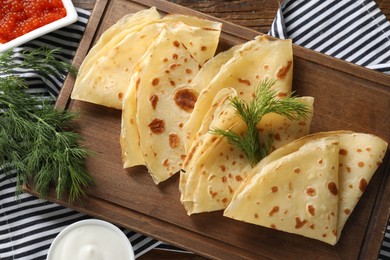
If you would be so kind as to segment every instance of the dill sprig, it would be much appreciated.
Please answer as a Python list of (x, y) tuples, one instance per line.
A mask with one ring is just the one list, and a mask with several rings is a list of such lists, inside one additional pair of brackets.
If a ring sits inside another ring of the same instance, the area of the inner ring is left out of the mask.
[(31, 69), (37, 72), (39, 72), (45, 75), (54, 75), (60, 77), (62, 77), (64, 73), (69, 72), (74, 75), (78, 74), (77, 73), (77, 69), (69, 63), (67, 62), (56, 59), (56, 55), (58, 55), (60, 50), (59, 48), (51, 49), (45, 46), (36, 49), (28, 50), (23, 50), (21, 54), (22, 58), (21, 62), (16, 62), (17, 58), (13, 55), (13, 51), (11, 50), (6, 51), (0, 54), (0, 71), (6, 73), (11, 73), (13, 68), (18, 67), (20, 68)]
[[(23, 79), (15, 75), (0, 77), (0, 165), (17, 170), (17, 194), (22, 193), (22, 186), (33, 180), (37, 192), (43, 197), (47, 196), (51, 186), (55, 186), (57, 198), (61, 197), (64, 192), (68, 192), (70, 202), (84, 195), (87, 187), (93, 183), (84, 166), (84, 160), (91, 152), (79, 145), (80, 135), (69, 130), (69, 123), (77, 117), (77, 113), (66, 110), (61, 111), (54, 108), (53, 104), (41, 98), (32, 96), (26, 93), (27, 85)], [(25, 52), (22, 64), (13, 61), (11, 52), (6, 52), (0, 55), (0, 66), (7, 65), (0, 68), (0, 72), (10, 72), (13, 67), (21, 67), (35, 70), (46, 75), (55, 71), (68, 70), (69, 65), (53, 62), (55, 52), (42, 48), (29, 52)], [(47, 69), (42, 61), (49, 61)]]
[(216, 128), (211, 130), (211, 134), (221, 135), (228, 139), (229, 143), (230, 143), (242, 151), (247, 157), (252, 167), (256, 165), (260, 160), (269, 154), (273, 143), (273, 135), (272, 131), (269, 132), (267, 140), (260, 140), (257, 126), (265, 114), (273, 112), (286, 117), (291, 120), (299, 120), (306, 119), (310, 111), (306, 104), (298, 101), (295, 97), (291, 96), (281, 99), (277, 97), (277, 92), (272, 88), (275, 83), (275, 80), (264, 80), (255, 88), (254, 97), (248, 104), (238, 96), (230, 97), (229, 100), (239, 116), (245, 123), (247, 127), (247, 131), (242, 135), (232, 132), (234, 131)]

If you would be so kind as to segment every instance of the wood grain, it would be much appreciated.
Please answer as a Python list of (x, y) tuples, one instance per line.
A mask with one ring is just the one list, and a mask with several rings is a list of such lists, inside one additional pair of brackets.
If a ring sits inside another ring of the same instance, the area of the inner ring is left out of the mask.
[[(278, 9), (283, 0), (237, 0), (233, 1), (219, 0), (169, 0), (169, 2), (175, 3), (200, 12), (220, 18), (223, 20), (227, 21), (264, 33), (268, 32)], [(375, 0), (378, 6), (387, 18), (390, 21), (390, 0)], [(92, 10), (95, 4), (96, 0), (73, 0), (74, 5), (88, 10)]]
[(267, 33), (275, 17), (280, 4), (278, 0), (254, 0), (226, 1), (220, 0), (208, 1), (186, 0), (171, 0), (171, 2), (214, 16), (222, 19), (263, 33)]
[[(390, 165), (388, 156), (372, 180), (361, 200), (349, 219), (338, 244), (334, 247), (310, 239), (247, 224), (228, 219), (222, 217), (220, 212), (209, 213), (188, 217), (179, 201), (178, 182), (177, 176), (156, 187), (144, 167), (139, 167), (123, 170), (121, 166), (118, 137), (120, 129), (120, 111), (68, 99), (74, 82), (74, 78), (68, 78), (64, 86), (57, 104), (59, 107), (81, 111), (81, 117), (77, 124), (77, 130), (85, 139), (85, 144), (96, 152), (96, 156), (88, 159), (87, 167), (97, 183), (90, 192), (88, 198), (73, 205), (67, 204), (66, 199), (56, 200), (54, 194), (49, 195), (50, 200), (93, 216), (108, 220), (119, 225), (194, 252), (200, 255), (173, 256), (169, 253), (164, 255), (168, 258), (188, 259), (215, 258), (225, 259), (244, 258), (287, 258), (302, 257), (302, 251), (307, 258), (340, 258), (345, 259), (372, 258), (378, 255), (379, 250), (389, 212), (390, 181), (388, 177)], [(310, 95), (315, 97), (315, 115), (312, 127), (312, 132), (329, 130), (344, 129), (374, 133), (390, 142), (390, 115), (388, 111), (390, 104), (389, 76), (341, 61), (294, 45), (294, 88), (298, 95)], [(164, 12), (176, 12), (202, 16), (204, 15), (182, 7), (188, 6), (194, 9), (253, 29), (252, 30), (224, 22), (224, 31), (221, 36), (220, 51), (234, 45), (253, 38), (260, 31), (266, 32), (273, 19), (279, 3), (275, 1), (194, 1), (174, 0), (182, 6), (172, 5), (166, 1), (143, 0), (137, 1), (116, 0), (112, 1), (98, 0), (89, 24), (74, 61), (76, 66), (80, 65), (90, 47), (101, 33), (126, 13), (135, 11), (155, 5)], [(141, 259), (163, 259), (164, 253), (152, 251)], [(75, 1), (75, 4), (85, 8), (92, 5), (92, 1)], [(32, 183), (27, 190), (34, 194), (34, 187)], [(263, 4), (262, 10), (255, 9), (259, 2)], [(386, 8), (388, 1), (377, 1)], [(254, 21), (261, 15), (263, 20)]]

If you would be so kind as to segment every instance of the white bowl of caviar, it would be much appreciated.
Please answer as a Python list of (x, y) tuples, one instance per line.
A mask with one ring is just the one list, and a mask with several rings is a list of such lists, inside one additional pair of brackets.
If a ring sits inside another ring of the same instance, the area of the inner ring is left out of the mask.
[(47, 256), (47, 260), (109, 260), (113, 259), (118, 260), (135, 260), (134, 252), (130, 241), (120, 229), (111, 223), (102, 220), (94, 219), (88, 219), (73, 223), (61, 231), (53, 241), (49, 249)]
[(0, 52), (13, 48), (48, 33), (71, 24), (77, 21), (78, 16), (74, 6), (71, 0), (37, 0), (33, 1), (15, 0), (3, 2), (0, 6)]

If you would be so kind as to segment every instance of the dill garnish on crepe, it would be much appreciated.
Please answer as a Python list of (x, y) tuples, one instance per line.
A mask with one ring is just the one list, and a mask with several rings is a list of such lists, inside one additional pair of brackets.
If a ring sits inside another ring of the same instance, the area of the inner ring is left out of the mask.
[(271, 151), (273, 140), (272, 130), (269, 131), (269, 139), (260, 142), (259, 133), (257, 126), (265, 115), (269, 113), (275, 113), (283, 116), (290, 120), (298, 121), (307, 119), (310, 111), (309, 107), (304, 103), (299, 101), (293, 97), (287, 97), (283, 99), (278, 99), (275, 90), (272, 90), (275, 81), (267, 80), (263, 80), (255, 90), (253, 99), (248, 104), (240, 98), (236, 96), (230, 98), (229, 100), (239, 116), (245, 122), (247, 129), (245, 133), (241, 135), (233, 132), (228, 129), (224, 130), (225, 129), (216, 128), (211, 130), (213, 134), (221, 135), (227, 138), (229, 142), (240, 149), (247, 157), (252, 167), (253, 167)]

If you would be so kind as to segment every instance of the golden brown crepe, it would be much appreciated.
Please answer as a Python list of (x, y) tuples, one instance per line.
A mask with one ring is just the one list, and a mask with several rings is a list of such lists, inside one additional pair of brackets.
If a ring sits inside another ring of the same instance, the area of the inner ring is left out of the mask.
[(374, 135), (359, 133), (341, 134), (336, 134), (339, 138), (340, 142), (339, 159), (339, 201), (338, 224), (338, 236), (340, 236), (343, 228), (348, 218), (354, 209), (376, 170), (381, 163), (385, 155), (387, 148), (387, 143), (382, 139)]
[[(189, 214), (220, 209), (220, 204), (227, 206), (228, 201), (223, 197), (223, 193), (230, 193), (228, 185), (228, 176), (229, 182), (241, 181), (244, 177), (233, 176), (230, 171), (230, 166), (240, 170), (248, 164), (246, 157), (236, 149), (227, 143), (226, 139), (221, 136), (217, 136), (210, 133), (208, 129), (215, 128), (237, 130), (237, 128), (243, 128), (244, 124), (240, 121), (234, 110), (228, 103), (228, 97), (236, 93), (234, 89), (223, 89), (217, 95), (203, 121), (199, 133), (202, 133), (189, 151), (183, 166), (184, 171), (180, 175), (180, 181), (179, 188), (181, 192), (181, 201)], [(213, 182), (215, 181), (224, 183), (224, 191), (216, 192), (219, 188), (215, 187), (210, 190), (206, 188), (205, 190), (199, 187), (204, 183)], [(210, 193), (215, 194), (211, 196), (213, 198), (212, 202), (207, 203), (206, 200)], [(238, 186), (235, 183), (233, 187)]]
[[(279, 175), (283, 174), (281, 165), (286, 164), (290, 164), (300, 169), (302, 164), (318, 163), (322, 165), (324, 161), (323, 157), (310, 159), (310, 155), (299, 158), (300, 151), (309, 144), (316, 142), (322, 142), (330, 138), (336, 139), (339, 148), (334, 152), (338, 156), (337, 173), (338, 185), (333, 188), (337, 196), (337, 213), (334, 212), (337, 220), (335, 228), (332, 230), (332, 234), (324, 233), (322, 229), (315, 231), (316, 234), (307, 229), (311, 223), (309, 218), (304, 224), (300, 216), (300, 221), (307, 231), (291, 229), (283, 224), (278, 226), (274, 222), (272, 227), (288, 232), (299, 234), (317, 239), (331, 244), (335, 244), (339, 238), (345, 223), (347, 219), (353, 210), (371, 178), (384, 157), (387, 147), (387, 143), (379, 137), (373, 135), (348, 131), (333, 131), (331, 132), (325, 132), (309, 135), (290, 143), (276, 150), (264, 159), (255, 167), (247, 173), (248, 177), (240, 186), (234, 196), (231, 203), (225, 211), (224, 215), (229, 217), (264, 226), (271, 227), (265, 215), (262, 217), (258, 214), (256, 218), (245, 210), (248, 204), (254, 206), (259, 200), (259, 196), (263, 200), (269, 197), (260, 190), (267, 190), (263, 183), (262, 179), (272, 175), (276, 171), (282, 171)], [(306, 199), (312, 195), (317, 198), (320, 192), (325, 192), (327, 187), (316, 185), (318, 177), (312, 178), (315, 174), (321, 174), (333, 178), (333, 171), (318, 169), (306, 179), (299, 179), (301, 185), (306, 187)], [(279, 182), (290, 183), (291, 179), (280, 178), (269, 182), (268, 185), (274, 185)], [(305, 199), (297, 197), (297, 201), (285, 200), (284, 204), (289, 204), (294, 205)], [(315, 206), (313, 203), (313, 209), (321, 207), (327, 203), (327, 201), (317, 201)], [(283, 190), (278, 189), (278, 192), (286, 192), (284, 188)], [(283, 223), (286, 223), (286, 218), (283, 216)], [(302, 189), (298, 195), (304, 194)], [(303, 205), (301, 205), (301, 212), (303, 209)], [(297, 194), (296, 189), (293, 194)], [(278, 214), (284, 211), (280, 210)]]
[(182, 127), (189, 117), (197, 98), (198, 94), (193, 88), (192, 90), (190, 83), (201, 67), (177, 36), (178, 32), (169, 30), (163, 30), (159, 37), (146, 53), (136, 70), (136, 77), (131, 78), (133, 82), (135, 79), (137, 112), (136, 113), (136, 123), (138, 128), (140, 147), (146, 165), (156, 184), (167, 179), (180, 170), (186, 154), (182, 136)]
[(308, 142), (298, 150), (268, 164), (258, 172), (252, 173), (253, 177), (247, 185), (241, 186), (224, 212), (224, 216), (251, 223), (313, 238), (332, 244), (337, 242), (338, 184), (338, 138), (328, 137)]
[[(155, 24), (160, 21), (161, 17), (155, 8), (151, 8), (124, 17), (102, 34), (98, 41), (89, 52), (81, 65), (72, 93), (71, 98), (118, 109), (122, 109), (122, 99), (125, 92), (133, 69), (150, 44), (159, 33), (161, 28)], [(134, 42), (140, 43), (135, 46)]]
[(92, 66), (99, 58), (103, 56), (111, 49), (123, 39), (128, 35), (134, 32), (142, 29), (146, 25), (157, 21), (161, 19), (161, 17), (155, 7), (151, 7), (150, 9), (142, 10), (138, 12), (126, 15), (119, 20), (112, 26), (105, 31), (101, 36), (96, 43), (91, 49), (88, 54), (85, 58), (79, 70), (79, 75), (84, 75), (86, 72), (86, 70), (90, 70)]
[(202, 65), (214, 55), (218, 43), (221, 27), (220, 23), (185, 15), (170, 15), (161, 19), (155, 8), (137, 13), (129, 17), (124, 18), (105, 32), (104, 32), (96, 45), (87, 56), (80, 69), (72, 94), (72, 98), (118, 109), (122, 109), (123, 98), (126, 93), (133, 70), (151, 44), (155, 41), (163, 28), (168, 28), (172, 31), (178, 31), (177, 37), (187, 48), (194, 58)]
[(258, 131), (259, 129), (260, 140), (266, 140), (267, 137), (270, 131), (272, 131), (273, 139), (273, 144), (272, 151), (284, 145), (302, 137), (310, 133), (310, 127), (314, 111), (314, 97), (304, 96), (306, 97), (298, 97), (297, 100), (307, 105), (309, 112), (306, 119), (302, 120), (294, 121), (282, 116), (275, 113), (269, 113), (264, 116), (257, 126)]

